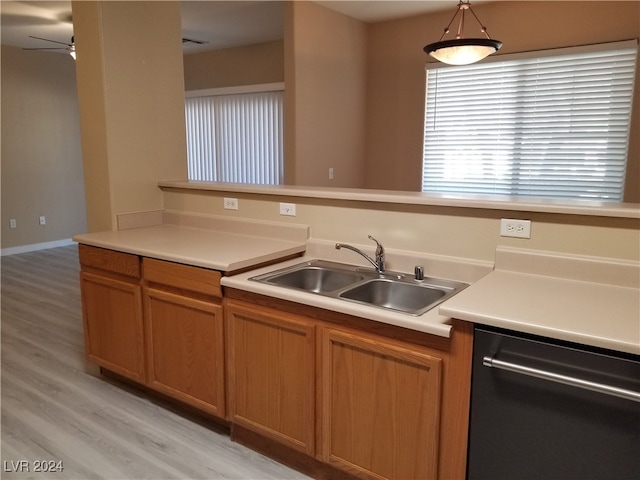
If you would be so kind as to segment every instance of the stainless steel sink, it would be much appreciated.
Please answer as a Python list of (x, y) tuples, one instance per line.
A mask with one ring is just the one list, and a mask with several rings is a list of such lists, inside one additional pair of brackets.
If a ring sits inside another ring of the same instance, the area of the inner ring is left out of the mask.
[(418, 283), (413, 284), (385, 279), (378, 279), (369, 281), (344, 291), (340, 294), (341, 298), (358, 302), (386, 308), (416, 315), (431, 308), (441, 302), (445, 296), (453, 292), (452, 288), (440, 286), (423, 285)]
[(388, 271), (381, 273), (369, 268), (321, 260), (313, 260), (251, 278), (251, 280), (285, 288), (293, 289), (324, 296), (414, 315), (420, 315), (465, 288), (467, 284), (443, 279), (431, 278), (416, 280), (412, 275)]
[(364, 279), (362, 275), (352, 272), (328, 268), (321, 266), (310, 265), (291, 271), (269, 276), (263, 280), (268, 283), (285, 287), (299, 289), (315, 293), (329, 292), (342, 289), (347, 286), (351, 285)]

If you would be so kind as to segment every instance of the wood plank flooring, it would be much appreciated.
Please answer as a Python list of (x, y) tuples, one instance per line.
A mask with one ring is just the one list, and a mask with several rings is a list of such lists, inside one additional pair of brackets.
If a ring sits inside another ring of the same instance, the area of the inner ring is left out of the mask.
[[(112, 382), (100, 376), (96, 367), (86, 362), (84, 356), (80, 295), (79, 291), (77, 249), (75, 245), (41, 251), (2, 257), (1, 269), (1, 336), (1, 454), (0, 477), (6, 479), (303, 479), (307, 477), (231, 441), (227, 436), (170, 409), (159, 401), (137, 391)], [(52, 461), (53, 472), (35, 472), (38, 461)], [(58, 462), (62, 462), (63, 470), (57, 472)]]

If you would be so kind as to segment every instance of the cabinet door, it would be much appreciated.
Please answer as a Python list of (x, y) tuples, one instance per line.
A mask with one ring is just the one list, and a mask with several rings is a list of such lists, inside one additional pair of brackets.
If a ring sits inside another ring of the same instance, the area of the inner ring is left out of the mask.
[(361, 333), (357, 335), (327, 328), (322, 332), (322, 446), (321, 457), (324, 461), (360, 475), (372, 478), (399, 479), (433, 479), (437, 477), (437, 469), (441, 384), (441, 359), (416, 351), (419, 347), (406, 347)]
[(222, 307), (214, 303), (195, 299), (151, 288), (145, 288), (145, 316), (146, 326), (148, 385), (158, 391), (220, 417), (225, 415), (223, 330)]
[(259, 307), (247, 307), (230, 301), (224, 306), (228, 322), (229, 376), (229, 405), (233, 422), (313, 456), (314, 450), (314, 424), (315, 340), (313, 324), (301, 317), (283, 312)]
[(144, 349), (141, 287), (136, 284), (86, 272), (80, 272), (86, 355), (89, 360), (107, 369), (141, 383), (144, 383)]

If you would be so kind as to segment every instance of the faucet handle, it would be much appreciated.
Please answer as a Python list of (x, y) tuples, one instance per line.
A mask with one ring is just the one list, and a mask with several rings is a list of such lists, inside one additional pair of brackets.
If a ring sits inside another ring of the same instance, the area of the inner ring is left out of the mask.
[(376, 243), (377, 245), (375, 254), (377, 255), (375, 256), (380, 256), (384, 255), (384, 248), (380, 242), (370, 235), (368, 235), (368, 238)]

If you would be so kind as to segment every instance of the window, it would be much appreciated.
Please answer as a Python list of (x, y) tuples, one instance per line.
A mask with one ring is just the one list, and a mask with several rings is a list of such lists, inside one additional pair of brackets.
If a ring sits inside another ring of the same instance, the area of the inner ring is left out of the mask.
[(185, 103), (187, 139), (188, 179), (193, 180), (276, 185), (282, 183), (283, 173), (283, 84), (270, 84), (263, 86), (253, 86), (248, 88), (220, 89), (188, 93)]
[(637, 40), (602, 45), (498, 56), (479, 64), (456, 67), (429, 64), (427, 73), (422, 191), (514, 195), (620, 201), (623, 195), (637, 49)]

